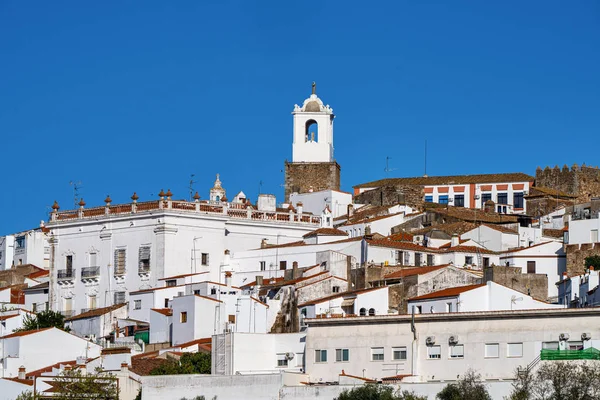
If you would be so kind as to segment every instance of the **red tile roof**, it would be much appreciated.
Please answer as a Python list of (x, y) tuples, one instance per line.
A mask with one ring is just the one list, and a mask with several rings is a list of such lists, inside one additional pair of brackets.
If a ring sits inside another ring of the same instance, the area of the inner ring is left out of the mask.
[(435, 271), (445, 268), (449, 266), (449, 263), (444, 265), (434, 266), (428, 266), (409, 268), (403, 268), (400, 270), (389, 274), (384, 276), (384, 280), (391, 279), (395, 279), (424, 274)]
[(172, 316), (173, 314), (173, 310), (169, 308), (163, 308), (159, 309), (154, 308), (150, 309), (155, 312), (159, 313), (165, 316)]
[(486, 286), (485, 284), (475, 284), (477, 285), (472, 285), (456, 287), (446, 289), (434, 292), (419, 296), (408, 299), (409, 301), (420, 300), (449, 297), (455, 297), (461, 294), (461, 293), (469, 291), (478, 288)]
[(324, 297), (317, 299), (312, 300), (298, 305), (298, 307), (302, 307), (317, 304), (338, 298), (343, 297), (354, 297), (361, 294), (377, 290), (386, 288), (386, 285), (381, 287), (370, 288), (348, 291), (341, 293), (337, 293), (333, 295)]
[(50, 275), (48, 270), (40, 270), (27, 275), (28, 278), (33, 279), (39, 278), (42, 277)]
[(319, 228), (303, 235), (303, 238), (306, 238), (314, 236), (321, 236), (319, 235), (328, 236), (347, 236), (349, 235), (345, 232), (341, 230), (334, 228)]
[(414, 235), (410, 233), (406, 232), (398, 232), (387, 237), (391, 240), (405, 242), (412, 242), (414, 238)]
[(73, 360), (69, 361), (65, 361), (57, 363), (44, 367), (40, 369), (36, 370), (26, 373), (26, 377), (35, 377), (40, 376), (45, 373), (51, 372), (54, 368), (58, 369), (62, 366), (67, 365), (72, 365), (70, 366), (76, 365), (76, 360)]
[(53, 327), (48, 327), (50, 328), (45, 328), (37, 330), (20, 331), (2, 337), (2, 339), (6, 339), (10, 338), (19, 337), (25, 336), (42, 332), (47, 331), (53, 329), (58, 329)]
[(372, 246), (379, 247), (383, 247), (399, 249), (404, 250), (412, 250), (422, 252), (428, 252), (437, 253), (441, 251), (438, 248), (426, 247), (416, 244), (409, 242), (403, 242), (395, 241), (387, 239), (381, 239), (379, 240), (375, 239), (371, 240), (367, 239), (367, 243)]
[(446, 253), (456, 252), (465, 253), (471, 253), (492, 254), (497, 254), (499, 253), (493, 251), (475, 246), (468, 246), (458, 245), (460, 246), (450, 247), (446, 249), (445, 250)]
[(513, 182), (534, 182), (533, 177), (523, 173), (500, 173), (496, 174), (481, 174), (469, 175), (447, 176), (408, 177), (404, 178), (388, 178), (361, 184), (353, 186), (353, 188), (375, 188), (383, 186), (408, 185), (419, 185), (426, 186), (445, 185), (468, 184), (498, 183)]
[(34, 380), (32, 379), (28, 379), (10, 378), (2, 378), (4, 379), (27, 385), (32, 386), (33, 386), (34, 382)]
[(196, 273), (185, 274), (167, 277), (162, 278), (158, 279), (159, 281), (176, 279), (183, 278), (191, 276), (200, 275), (210, 273), (207, 271), (204, 272)]
[(223, 303), (223, 301), (219, 300), (206, 296), (198, 295), (199, 294), (194, 294), (194, 296), (204, 299), (213, 301), (221, 303)]
[(123, 303), (124, 304), (119, 304), (111, 306), (101, 308), (93, 309), (66, 319), (64, 321), (71, 321), (88, 318), (91, 318), (103, 315), (116, 310), (123, 307), (126, 307), (127, 304)]
[(340, 376), (344, 376), (360, 380), (370, 383), (375, 383), (376, 381), (372, 379), (362, 377), (346, 374), (344, 370), (342, 370), (342, 373), (338, 375)]

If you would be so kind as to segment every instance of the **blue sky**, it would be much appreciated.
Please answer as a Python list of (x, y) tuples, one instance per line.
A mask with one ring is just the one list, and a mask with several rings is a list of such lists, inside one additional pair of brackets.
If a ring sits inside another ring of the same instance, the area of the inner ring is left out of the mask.
[(73, 204), (71, 181), (82, 181), (81, 193), (89, 206), (100, 205), (108, 193), (115, 202), (126, 202), (135, 190), (143, 201), (155, 197), (161, 188), (170, 188), (177, 198), (186, 198), (190, 174), (195, 174), (196, 188), (205, 199), (218, 171), (230, 197), (241, 189), (255, 200), (262, 180), (262, 191), (283, 198), (283, 162), (291, 158), (292, 106), (309, 96), (313, 79), (317, 84), (317, 93), (336, 112), (335, 155), (342, 168), (342, 188), (384, 177), (385, 157), (391, 156), (389, 176), (422, 176), (424, 139), (428, 141), (428, 175), (510, 172), (518, 171), (534, 174), (537, 165), (597, 164), (600, 135), (600, 4), (596, 1), (466, 1), (312, 2), (262, 1), (26, 2), (0, 1), (0, 156), (3, 164), (0, 234), (36, 227), (56, 198), (64, 210)]

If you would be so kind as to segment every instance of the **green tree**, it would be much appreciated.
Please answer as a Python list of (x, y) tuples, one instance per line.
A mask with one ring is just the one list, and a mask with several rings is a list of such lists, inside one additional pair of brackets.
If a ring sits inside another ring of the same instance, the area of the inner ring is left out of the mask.
[(117, 380), (114, 375), (98, 373), (94, 374), (84, 374), (79, 370), (65, 370), (50, 383), (54, 389), (53, 399), (62, 400), (79, 400), (83, 398), (93, 400), (118, 400), (118, 391)]
[(16, 329), (15, 332), (26, 331), (55, 327), (67, 331), (71, 330), (69, 328), (65, 328), (64, 316), (60, 313), (55, 311), (50, 310), (46, 310), (31, 316), (28, 314), (24, 317), (23, 322), (22, 328)]
[(599, 270), (600, 268), (600, 255), (592, 255), (585, 258), (585, 267), (588, 267), (593, 266), (595, 270)]
[(345, 390), (334, 400), (427, 400), (427, 396), (417, 396), (414, 392), (404, 391), (400, 391), (394, 392), (394, 389), (390, 386), (374, 384), (367, 384), (365, 385), (356, 387), (350, 390)]
[(440, 392), (435, 396), (440, 400), (491, 400), (491, 397), (487, 390), (486, 386), (481, 381), (481, 376), (472, 370), (468, 370), (463, 377), (453, 384), (449, 384)]
[(175, 360), (170, 360), (157, 367), (150, 371), (150, 375), (165, 375), (188, 374), (211, 374), (211, 358), (210, 354), (202, 353), (185, 353), (180, 357), (179, 361)]
[[(203, 396), (197, 396), (192, 399), (188, 399), (191, 400), (206, 400), (205, 396), (201, 395)], [(211, 399), (213, 400), (217, 400), (217, 396), (215, 396)], [(179, 399), (182, 400), (189, 400), (186, 398), (181, 398), (183, 399)]]
[(34, 398), (33, 391), (25, 391), (20, 394), (19, 394), (15, 400), (34, 400)]

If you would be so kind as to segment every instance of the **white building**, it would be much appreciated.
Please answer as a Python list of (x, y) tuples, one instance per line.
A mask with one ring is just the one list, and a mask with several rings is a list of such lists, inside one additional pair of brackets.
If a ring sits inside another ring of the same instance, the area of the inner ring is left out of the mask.
[(158, 287), (160, 278), (208, 271), (211, 280), (218, 280), (226, 248), (234, 252), (259, 247), (263, 238), (273, 242), (286, 243), (298, 240), (305, 234), (321, 226), (321, 217), (291, 212), (278, 212), (274, 209), (254, 209), (249, 204), (229, 203), (219, 196), (224, 192), (219, 180), (211, 192), (216, 201), (200, 202), (198, 195), (193, 202), (172, 200), (172, 192), (161, 193), (158, 200), (138, 203), (135, 193), (130, 204), (112, 205), (108, 196), (104, 207), (86, 208), (82, 200), (80, 209), (60, 212), (56, 203), (47, 227), (53, 257), (51, 262), (50, 307), (71, 315), (74, 310), (114, 305), (128, 301), (128, 292)]
[(517, 310), (535, 309), (556, 308), (564, 308), (564, 307), (540, 301), (522, 293), (489, 280), (486, 284), (471, 285), (444, 289), (440, 291), (430, 293), (412, 298), (408, 300), (408, 309), (412, 312), (419, 314), (430, 313), (452, 313), (461, 312), (484, 311)]
[(308, 327), (306, 343), (306, 371), (309, 375), (310, 382), (337, 382), (343, 370), (349, 375), (374, 379), (394, 377), (398, 380), (428, 382), (451, 381), (462, 375), (470, 368), (481, 374), (484, 380), (513, 379), (517, 367), (525, 367), (537, 359), (542, 349), (557, 348), (576, 349), (600, 346), (599, 308), (581, 309), (557, 309), (479, 312), (441, 313), (414, 315), (393, 315), (346, 318), (322, 318), (307, 320)]
[(212, 336), (212, 375), (252, 375), (268, 373), (295, 372), (302, 372), (304, 368), (304, 357), (306, 333), (273, 334), (247, 333), (238, 332), (221, 334)]
[(389, 309), (388, 290), (388, 286), (355, 290), (344, 292), (298, 304), (301, 314), (304, 318), (308, 318), (342, 316), (341, 317), (359, 315), (363, 316), (368, 315), (378, 315), (387, 314)]
[(73, 333), (81, 337), (100, 339), (108, 337), (112, 333), (114, 333), (118, 330), (117, 319), (127, 319), (127, 304), (116, 304), (116, 305), (88, 310), (82, 310), (83, 312), (77, 315), (65, 319), (66, 326), (70, 328)]
[(27, 288), (23, 289), (24, 296), (25, 300), (25, 308), (35, 313), (37, 312), (44, 311), (49, 309), (49, 283), (47, 280), (46, 282), (32, 285)]
[(476, 242), (484, 248), (494, 251), (499, 252), (520, 247), (519, 232), (501, 226), (481, 224), (477, 227), (459, 236), (462, 239), (470, 239)]
[(6, 336), (12, 334), (16, 330), (22, 328), (24, 320), (26, 316), (32, 317), (33, 316), (29, 311), (22, 309), (12, 309), (14, 310), (0, 311), (0, 336)]
[(560, 281), (556, 282), (558, 294), (558, 301), (561, 305), (572, 308), (593, 307), (600, 305), (600, 291), (598, 291), (600, 280), (598, 271), (594, 270), (594, 266), (590, 266), (588, 270), (583, 274), (569, 277), (566, 272), (563, 273)]
[(324, 190), (306, 193), (294, 193), (290, 194), (290, 203), (295, 206), (299, 203), (302, 203), (304, 211), (311, 213), (315, 215), (320, 215), (325, 208), (331, 210), (332, 217), (336, 218), (347, 213), (348, 205), (353, 204), (351, 193), (335, 190)]
[(49, 247), (47, 234), (47, 230), (42, 223), (42, 227), (35, 229), (21, 232), (6, 236), (0, 237), (0, 270), (4, 270), (19, 265), (32, 264), (41, 268), (48, 269), (49, 265)]
[(101, 347), (84, 339), (56, 328), (47, 328), (31, 331), (17, 332), (0, 338), (3, 357), (2, 368), (4, 377), (17, 377), (19, 366), (23, 366), (29, 371), (36, 370), (61, 361), (74, 360), (80, 357), (91, 358), (100, 356)]
[(600, 219), (597, 215), (595, 218), (574, 218), (569, 221), (568, 232), (568, 244), (577, 244), (598, 243), (599, 241)]

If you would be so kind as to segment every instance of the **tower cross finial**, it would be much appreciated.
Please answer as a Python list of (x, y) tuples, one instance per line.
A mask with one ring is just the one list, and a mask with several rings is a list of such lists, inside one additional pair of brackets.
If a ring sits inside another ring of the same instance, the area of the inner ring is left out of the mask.
[(312, 93), (313, 95), (316, 94), (316, 82), (313, 81), (312, 86)]

